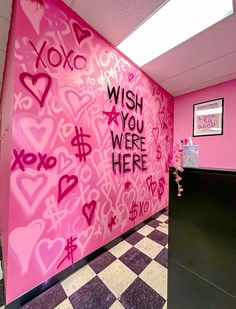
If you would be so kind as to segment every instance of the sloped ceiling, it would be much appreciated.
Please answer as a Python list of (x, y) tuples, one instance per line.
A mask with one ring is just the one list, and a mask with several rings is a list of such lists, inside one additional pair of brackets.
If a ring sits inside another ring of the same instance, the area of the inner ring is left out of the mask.
[[(234, 13), (211, 27), (148, 63), (140, 68), (144, 71), (171, 93), (175, 96), (187, 93), (236, 78), (236, 14)], [(119, 44), (126, 36), (133, 31), (167, 1), (165, 0), (78, 0), (65, 0), (63, 1), (75, 11), (110, 42), (115, 46)], [(0, 84), (1, 82), (6, 50), (7, 35), (8, 33), (11, 8), (11, 0), (0, 0)], [(142, 45), (140, 41), (140, 50), (137, 52), (142, 52)], [(235, 6), (236, 0), (233, 1)]]

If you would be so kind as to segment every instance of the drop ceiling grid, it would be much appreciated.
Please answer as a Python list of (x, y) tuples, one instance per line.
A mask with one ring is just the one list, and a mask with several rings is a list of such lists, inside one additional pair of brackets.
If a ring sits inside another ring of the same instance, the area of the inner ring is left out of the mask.
[(99, 1), (95, 0), (88, 1), (80, 0), (74, 0), (71, 5), (72, 9), (73, 9), (86, 21), (92, 26), (100, 33), (110, 42), (115, 46), (119, 44), (124, 38), (144, 21), (148, 17), (162, 5), (167, 0), (118, 0), (114, 1), (100, 0)]

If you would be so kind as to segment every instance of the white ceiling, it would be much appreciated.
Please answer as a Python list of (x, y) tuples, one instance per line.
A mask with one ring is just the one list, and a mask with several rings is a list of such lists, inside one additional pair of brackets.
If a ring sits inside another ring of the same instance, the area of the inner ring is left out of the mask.
[[(176, 47), (143, 66), (141, 69), (149, 75), (171, 93), (176, 96), (229, 80), (236, 78), (236, 15), (235, 13)], [(142, 23), (166, 1), (164, 0), (78, 0), (63, 0), (85, 20), (115, 46), (121, 42), (126, 36)], [(11, 0), (0, 0), (0, 82), (1, 82), (6, 46), (7, 34), (9, 25)], [(142, 52), (142, 43), (138, 52)], [(235, 6), (236, 0), (232, 0)], [(158, 32), (155, 34), (158, 39)]]

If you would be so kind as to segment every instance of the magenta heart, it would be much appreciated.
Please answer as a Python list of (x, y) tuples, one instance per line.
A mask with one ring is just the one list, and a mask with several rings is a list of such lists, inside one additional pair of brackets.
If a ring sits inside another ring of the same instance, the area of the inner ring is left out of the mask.
[(152, 181), (152, 175), (151, 175), (146, 179), (146, 183), (147, 185), (149, 190), (150, 190)]
[(147, 187), (148, 185), (148, 190), (152, 192), (152, 195), (154, 195), (157, 185), (157, 182), (152, 180), (152, 175), (151, 175), (146, 179)]
[(159, 134), (159, 128), (157, 127), (153, 128), (152, 127), (152, 132), (154, 139), (155, 143), (157, 143)]
[(154, 194), (157, 186), (157, 182), (152, 182), (151, 185), (151, 190), (153, 196)]
[(86, 29), (82, 29), (77, 23), (73, 23), (73, 25), (72, 26), (77, 40), (80, 45), (82, 41), (90, 36), (91, 36), (91, 32), (90, 31)]
[(128, 73), (128, 78), (129, 82), (134, 78), (134, 74), (130, 73)]
[(89, 226), (91, 225), (94, 214), (96, 207), (96, 202), (97, 201), (93, 200), (89, 203), (87, 203), (83, 206), (82, 211), (83, 214), (86, 219), (87, 222)]
[[(61, 202), (61, 201), (78, 183), (78, 177), (75, 175), (70, 176), (68, 175), (64, 175), (59, 179), (58, 188), (58, 203)], [(61, 187), (66, 186), (66, 188), (64, 189)]]
[[(39, 103), (42, 108), (44, 105), (45, 100), (50, 88), (52, 81), (51, 76), (45, 73), (38, 73), (34, 75), (31, 74), (26, 72), (22, 72), (24, 73), (21, 73), (19, 78), (22, 84), (36, 99)], [(46, 80), (46, 84), (42, 92), (41, 96), (38, 96), (36, 92), (37, 90), (37, 85), (40, 80)], [(27, 82), (28, 80), (28, 84)]]

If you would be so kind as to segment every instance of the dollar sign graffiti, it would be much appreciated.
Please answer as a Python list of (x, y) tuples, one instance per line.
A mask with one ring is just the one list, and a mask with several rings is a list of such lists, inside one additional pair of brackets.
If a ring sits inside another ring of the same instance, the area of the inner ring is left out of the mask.
[(77, 249), (77, 245), (73, 243), (76, 241), (77, 237), (73, 238), (71, 237), (69, 237), (67, 241), (67, 244), (64, 250), (67, 251), (67, 254), (62, 260), (57, 267), (58, 269), (64, 261), (68, 259), (69, 260), (70, 260), (72, 264), (74, 263), (74, 259), (73, 255), (75, 250)]
[(85, 142), (84, 143), (84, 138), (90, 138), (90, 135), (86, 134), (84, 134), (82, 129), (80, 126), (80, 133), (79, 131), (77, 127), (78, 126), (75, 126), (75, 130), (76, 134), (75, 135), (72, 139), (71, 141), (71, 145), (74, 147), (78, 147), (78, 153), (74, 155), (77, 157), (78, 157), (80, 162), (83, 160), (86, 161), (86, 157), (91, 153), (92, 149), (91, 145)]
[(138, 213), (137, 209), (138, 205), (133, 201), (132, 205), (129, 212), (129, 220), (134, 221), (135, 221), (136, 217), (137, 219)]
[(162, 154), (161, 150), (161, 146), (159, 144), (156, 149), (156, 157), (158, 161), (161, 159)]
[(158, 194), (158, 198), (160, 201), (164, 192), (165, 186), (165, 181), (164, 177), (161, 177), (159, 180)]

